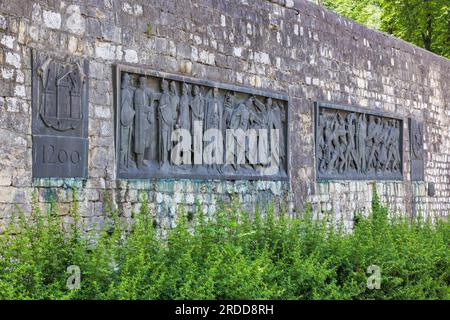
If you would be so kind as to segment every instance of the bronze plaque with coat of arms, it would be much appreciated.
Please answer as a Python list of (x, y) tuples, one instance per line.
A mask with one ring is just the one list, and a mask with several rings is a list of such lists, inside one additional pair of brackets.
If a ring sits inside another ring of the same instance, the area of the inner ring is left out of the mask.
[(58, 178), (85, 178), (87, 174), (88, 130), (88, 84), (89, 64), (86, 59), (75, 57), (64, 59), (33, 50), (32, 55), (32, 95), (33, 123), (32, 127), (33, 139), (33, 178), (40, 178), (51, 177)]

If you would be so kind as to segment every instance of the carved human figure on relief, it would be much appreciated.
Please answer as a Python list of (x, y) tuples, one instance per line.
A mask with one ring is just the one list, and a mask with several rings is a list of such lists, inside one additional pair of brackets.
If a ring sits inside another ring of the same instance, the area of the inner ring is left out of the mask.
[(335, 120), (336, 114), (328, 114), (325, 116), (324, 131), (324, 139), (326, 148), (325, 153), (326, 172), (331, 172), (334, 167), (334, 164), (337, 158), (335, 150), (335, 146), (333, 143), (335, 135), (334, 128), (335, 130)]
[(250, 124), (251, 119), (253, 119), (251, 108), (253, 103), (253, 97), (251, 97), (246, 100), (239, 103), (235, 106), (230, 122), (230, 129), (234, 129), (235, 135), (236, 149), (234, 153), (236, 157), (236, 160), (232, 162), (234, 170), (238, 170), (239, 167), (250, 168), (250, 166), (246, 163), (246, 159), (248, 159), (247, 137), (246, 134)]
[(191, 103), (192, 115), (192, 124), (191, 126), (193, 130), (194, 126), (194, 122), (197, 121), (201, 122), (203, 127), (205, 109), (204, 111), (204, 99), (201, 93), (200, 88), (198, 85), (194, 85), (193, 88), (193, 98)]
[(358, 157), (357, 161), (359, 174), (360, 173), (365, 174), (367, 170), (366, 153), (366, 145), (367, 129), (367, 125), (366, 118), (364, 114), (360, 114), (358, 118), (357, 125), (357, 153)]
[[(202, 163), (203, 159), (203, 128), (205, 112), (205, 101), (203, 97), (199, 86), (194, 84), (193, 89), (193, 97), (191, 101), (191, 110), (192, 112), (191, 117), (192, 121), (191, 128), (191, 134), (193, 138), (194, 160), (194, 164), (198, 164)], [(196, 166), (196, 171), (201, 167)]]
[(161, 87), (162, 91), (160, 98), (158, 109), (159, 119), (159, 148), (160, 164), (162, 168), (166, 169), (169, 165), (169, 152), (171, 151), (172, 147), (171, 137), (174, 125), (176, 114), (174, 115), (173, 109), (171, 103), (177, 100), (171, 99), (171, 95), (169, 92), (169, 84), (167, 80), (163, 79), (161, 83)]
[(157, 106), (161, 93), (154, 92), (150, 92), (150, 101), (149, 110), (147, 114), (148, 127), (146, 131), (146, 135), (148, 139), (146, 150), (144, 155), (144, 159), (147, 159), (151, 161), (158, 161), (158, 117)]
[[(187, 143), (188, 150), (184, 149), (180, 153), (181, 159), (186, 159), (185, 164), (191, 164), (191, 159), (190, 154), (192, 150), (191, 147), (191, 115), (190, 110), (191, 106), (190, 101), (190, 88), (188, 84), (184, 83), (182, 85), (182, 94), (179, 103), (179, 110), (178, 119), (176, 125), (176, 129), (183, 129), (175, 132), (178, 132), (178, 134), (175, 138), (176, 141), (185, 141), (182, 143)], [(183, 168), (186, 169), (186, 167)]]
[(381, 133), (380, 131), (379, 148), (379, 155), (377, 163), (377, 170), (380, 172), (387, 168), (388, 162), (387, 160), (388, 156), (388, 142), (390, 130), (390, 123), (387, 119), (383, 119), (380, 121)]
[(270, 132), (267, 130), (272, 122), (272, 115), (273, 101), (271, 97), (266, 98), (266, 104), (263, 103), (254, 96), (254, 104), (256, 105), (258, 113), (255, 116), (255, 120), (258, 137), (258, 155), (253, 155), (258, 157), (258, 166), (264, 165), (268, 164), (271, 160), (276, 160), (278, 165), (278, 159), (269, 159), (269, 138)]
[(317, 135), (316, 133), (317, 143), (317, 157), (318, 161), (317, 164), (319, 172), (323, 173), (326, 171), (327, 161), (327, 146), (325, 142), (325, 135), (326, 119), (326, 115), (322, 112), (320, 112), (318, 118)]
[(212, 129), (221, 129), (222, 118), (223, 112), (223, 106), (219, 96), (219, 92), (218, 88), (214, 88), (208, 92), (207, 97), (207, 102), (205, 122), (205, 130)]
[(389, 125), (387, 143), (387, 157), (385, 165), (384, 170), (394, 172), (399, 170), (400, 165), (400, 158), (398, 140), (399, 142), (399, 135), (398, 122), (394, 120), (389, 120)]
[[(224, 99), (224, 104), (222, 120), (222, 136), (226, 143), (227, 135), (227, 129), (230, 129), (231, 119), (235, 102), (235, 97), (234, 92), (230, 91), (226, 91)], [(224, 162), (223, 171), (229, 173), (231, 170), (231, 165), (227, 163), (227, 157), (230, 157), (226, 154), (232, 151), (227, 149), (232, 148), (226, 144), (224, 155), (223, 164)]]
[(344, 154), (345, 162), (345, 170), (358, 169), (358, 163), (356, 145), (355, 141), (356, 137), (356, 117), (355, 113), (351, 112), (346, 115), (347, 134), (347, 138), (348, 144)]
[(330, 172), (338, 171), (341, 165), (341, 161), (344, 157), (342, 150), (341, 137), (341, 126), (342, 126), (339, 113), (336, 112), (330, 115), (326, 125), (325, 132), (325, 138), (327, 146), (327, 160), (328, 158), (327, 167), (327, 171)]
[(150, 143), (150, 123), (149, 118), (151, 97), (151, 93), (149, 89), (146, 84), (146, 80), (145, 76), (139, 76), (139, 85), (136, 89), (134, 93), (134, 106), (135, 110), (134, 133), (134, 149), (136, 156), (136, 163), (138, 168), (141, 168), (143, 165), (145, 150), (149, 147)]
[(338, 113), (337, 116), (336, 142), (338, 157), (338, 171), (339, 173), (343, 173), (347, 166), (347, 160), (345, 156), (345, 153), (347, 149), (348, 143), (347, 131), (346, 124), (344, 118), (340, 115), (342, 114)]
[[(169, 86), (170, 106), (172, 114), (173, 119), (172, 120), (173, 125), (172, 130), (172, 132), (177, 123), (178, 116), (179, 110), (180, 98), (178, 94), (177, 84), (175, 81), (171, 81)], [(173, 150), (173, 143), (174, 143), (172, 135), (170, 137), (171, 141), (170, 142), (171, 146), (171, 150)]]
[(172, 110), (173, 123), (175, 123), (177, 119), (178, 115), (178, 111), (180, 100), (180, 98), (178, 94), (177, 84), (175, 81), (171, 81), (170, 84), (170, 88), (169, 92), (170, 98), (170, 106)]
[(120, 122), (121, 126), (120, 153), (120, 166), (123, 168), (128, 168), (130, 165), (130, 148), (132, 140), (132, 129), (135, 112), (133, 108), (133, 89), (130, 84), (130, 76), (127, 72), (122, 74), (121, 91), (121, 105)]
[[(222, 125), (223, 131), (225, 131), (230, 126), (231, 118), (233, 112), (235, 97), (233, 92), (229, 91), (228, 90), (225, 94), (224, 103), (224, 107), (222, 121)], [(225, 137), (225, 133), (224, 133), (224, 137)]]
[(230, 121), (230, 128), (233, 129), (239, 129), (246, 130), (249, 128), (250, 118), (250, 109), (253, 102), (253, 98), (249, 98), (243, 102), (238, 103), (235, 107)]
[(369, 116), (368, 131), (366, 141), (369, 152), (368, 151), (367, 164), (367, 170), (370, 172), (378, 169), (378, 160), (380, 151), (381, 133), (380, 118), (371, 115)]
[(271, 97), (266, 99), (266, 104), (265, 104), (256, 97), (254, 96), (252, 97), (254, 105), (256, 106), (254, 120), (253, 122), (254, 124), (253, 128), (258, 129), (264, 128), (266, 125), (267, 119), (267, 115), (268, 105), (272, 106), (272, 101)]
[(178, 120), (177, 124), (178, 128), (184, 129), (190, 131), (191, 127), (190, 106), (189, 85), (183, 82), (182, 87), (182, 93), (179, 104), (180, 108)]
[(223, 143), (222, 130), (223, 104), (220, 100), (218, 87), (215, 87), (207, 93), (207, 102), (205, 119), (204, 126), (205, 130), (205, 134), (204, 139), (211, 142), (205, 146), (205, 150), (211, 150), (210, 154), (211, 158), (209, 161), (208, 170), (218, 172), (220, 173), (220, 169), (217, 165), (223, 163)]
[[(392, 151), (393, 163), (392, 170), (399, 171), (400, 173), (401, 167), (401, 158), (399, 140), (400, 142), (400, 130), (401, 130), (400, 126), (400, 122), (394, 120), (393, 122), (394, 126), (392, 136)], [(423, 145), (423, 140), (422, 143)]]

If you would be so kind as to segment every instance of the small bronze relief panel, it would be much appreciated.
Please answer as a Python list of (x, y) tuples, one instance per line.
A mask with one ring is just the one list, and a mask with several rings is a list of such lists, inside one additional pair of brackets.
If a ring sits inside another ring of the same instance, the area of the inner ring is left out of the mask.
[(89, 65), (87, 59), (75, 58), (62, 59), (33, 49), (32, 56), (32, 109), (33, 117), (32, 121), (33, 147), (33, 178), (51, 177), (60, 178), (85, 178), (87, 174), (88, 132), (88, 83)]
[(424, 181), (424, 146), (423, 123), (411, 118), (409, 120), (410, 142), (411, 168), (411, 181)]
[(344, 179), (349, 180), (402, 180), (403, 167), (402, 142), (403, 121), (398, 118), (358, 108), (321, 103), (315, 103), (315, 136), (317, 179), (322, 180)]
[(126, 179), (167, 178), (212, 179), (245, 179), (284, 180), (288, 179), (288, 135), (287, 128), (289, 99), (286, 95), (166, 73), (140, 69), (121, 65), (116, 67), (116, 140), (118, 177)]

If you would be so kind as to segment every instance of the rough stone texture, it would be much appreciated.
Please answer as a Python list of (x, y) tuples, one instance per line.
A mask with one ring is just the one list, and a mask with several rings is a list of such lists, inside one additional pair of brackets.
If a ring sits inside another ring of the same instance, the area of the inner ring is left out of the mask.
[[(450, 206), (450, 61), (336, 15), (306, 1), (222, 0), (120, 1), (116, 0), (30, 1), (9, 0), (0, 3), (0, 227), (18, 204), (29, 210), (32, 191), (36, 190), (43, 208), (52, 196), (64, 205), (71, 201), (71, 188), (78, 188), (82, 209), (88, 222), (101, 221), (104, 211), (102, 200), (107, 193), (124, 212), (126, 218), (138, 205), (140, 191), (146, 192), (160, 224), (169, 225), (178, 204), (192, 205), (197, 197), (210, 213), (221, 200), (228, 201), (233, 195), (244, 201), (249, 210), (273, 200), (277, 203), (288, 201), (297, 209), (310, 201), (317, 212), (333, 211), (335, 217), (343, 217), (350, 228), (354, 210), (366, 210), (370, 205), (372, 187), (376, 186), (384, 201), (389, 201), (392, 207), (412, 215), (420, 211), (447, 217)], [(112, 67), (114, 63), (127, 63), (172, 73), (189, 73), (194, 77), (285, 92), (291, 96), (291, 182), (120, 181), (115, 178), (114, 121)], [(317, 100), (390, 112), (406, 118), (411, 116), (424, 122), (425, 182), (410, 182), (408, 127), (404, 126), (404, 182), (345, 181), (317, 183), (315, 179), (314, 157), (313, 102)], [(67, 55), (82, 56), (90, 59), (89, 126), (89, 176), (86, 181), (66, 180), (31, 180), (31, 48)], [(435, 184), (435, 197), (427, 196), (428, 181)]]

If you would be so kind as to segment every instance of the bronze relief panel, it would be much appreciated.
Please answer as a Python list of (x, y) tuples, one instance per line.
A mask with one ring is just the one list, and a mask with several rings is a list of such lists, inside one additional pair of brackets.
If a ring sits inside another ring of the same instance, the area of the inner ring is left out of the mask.
[(340, 106), (322, 103), (315, 103), (315, 130), (317, 178), (325, 180), (342, 179), (355, 180), (403, 180), (403, 166), (402, 143), (403, 120), (384, 114), (353, 107)]
[(116, 141), (118, 178), (180, 178), (203, 179), (249, 179), (286, 180), (288, 176), (287, 156), (288, 146), (288, 135), (287, 131), (289, 99), (286, 95), (166, 73), (123, 66), (117, 66), (116, 75)]
[(33, 50), (32, 55), (32, 105), (33, 121), (32, 125), (33, 143), (33, 178), (49, 177), (62, 178), (83, 178), (87, 177), (88, 129), (88, 83), (89, 65), (86, 59), (73, 57), (65, 59)]

